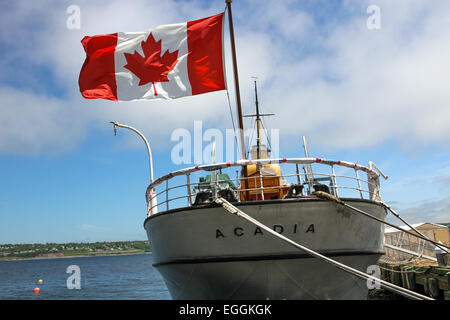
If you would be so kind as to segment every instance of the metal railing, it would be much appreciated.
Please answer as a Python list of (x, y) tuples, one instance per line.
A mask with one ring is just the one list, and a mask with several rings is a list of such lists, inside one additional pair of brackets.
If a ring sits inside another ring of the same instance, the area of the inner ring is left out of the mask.
[[(288, 158), (277, 159), (242, 160), (232, 163), (223, 163), (199, 166), (175, 171), (159, 178), (149, 185), (146, 192), (147, 208), (147, 215), (178, 208), (213, 202), (221, 192), (226, 192), (232, 201), (256, 201), (285, 198), (292, 186), (300, 187), (302, 193), (294, 196), (309, 196), (319, 186), (323, 186), (330, 193), (339, 197), (345, 197), (375, 200), (381, 200), (379, 193), (379, 177), (382, 173), (375, 167), (379, 174), (370, 168), (353, 163), (344, 161), (327, 160), (316, 158)], [(239, 170), (235, 172), (238, 177), (231, 179), (229, 174), (232, 169), (241, 168), (246, 165), (256, 165), (258, 169), (255, 175), (248, 177), (239, 177)], [(316, 171), (311, 174), (304, 169), (304, 173), (300, 172), (298, 165), (310, 165), (315, 163), (323, 168), (328, 167), (329, 173)], [(261, 173), (270, 164), (284, 165), (279, 167), (283, 173), (278, 175)], [(353, 169), (354, 177), (347, 174), (336, 174), (335, 166)], [(191, 181), (209, 174), (210, 179), (196, 182)], [(267, 183), (267, 179), (278, 179), (279, 183), (275, 185)], [(367, 173), (367, 180), (360, 177), (359, 171)], [(289, 169), (294, 169), (295, 173), (289, 173)], [(199, 201), (199, 196), (203, 196), (203, 200)], [(287, 168), (293, 163), (295, 167)], [(219, 174), (226, 177), (221, 179)], [(164, 200), (159, 203), (155, 200)], [(168, 185), (170, 180), (172, 186)]]

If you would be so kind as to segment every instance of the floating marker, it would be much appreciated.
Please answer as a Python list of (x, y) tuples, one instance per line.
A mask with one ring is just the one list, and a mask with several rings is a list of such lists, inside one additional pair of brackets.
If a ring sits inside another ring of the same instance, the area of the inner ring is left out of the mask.
[(38, 283), (42, 284), (44, 282), (42, 281), (44, 280), (40, 279), (39, 278)]
[(34, 293), (37, 294), (41, 291), (40, 290), (39, 288), (34, 288)]

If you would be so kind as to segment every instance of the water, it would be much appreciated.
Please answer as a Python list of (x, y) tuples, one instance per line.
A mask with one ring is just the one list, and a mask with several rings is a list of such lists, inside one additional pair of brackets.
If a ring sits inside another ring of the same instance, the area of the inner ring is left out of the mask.
[[(87, 300), (105, 300), (118, 299), (123, 300), (127, 299), (138, 300), (170, 300), (171, 298), (166, 286), (160, 274), (152, 265), (152, 254), (138, 254), (136, 255), (128, 255), (85, 257), (8, 261), (0, 261), (0, 300), (11, 299), (24, 300), (28, 299)], [(80, 289), (68, 289), (67, 282), (74, 283), (69, 277), (74, 276), (74, 272), (66, 273), (67, 269), (71, 264), (80, 267)], [(37, 286), (41, 291), (36, 295), (33, 291)], [(37, 283), (39, 279), (43, 280), (42, 284)]]

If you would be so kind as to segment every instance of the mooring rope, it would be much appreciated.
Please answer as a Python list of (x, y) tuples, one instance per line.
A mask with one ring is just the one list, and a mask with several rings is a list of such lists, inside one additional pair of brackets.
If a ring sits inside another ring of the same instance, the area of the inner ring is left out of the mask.
[[(380, 203), (396, 217), (406, 225), (413, 230), (423, 237), (428, 239), (425, 235), (411, 225), (402, 218), (401, 218), (399, 214), (393, 210), (390, 206), (385, 203), (381, 201)], [(436, 246), (448, 253), (449, 253), (447, 249), (450, 249), (450, 247), (440, 243), (436, 243)]]
[(388, 257), (385, 255), (380, 258), (379, 262), (384, 263), (388, 263), (396, 266), (409, 264), (424, 260), (425, 259), (422, 255), (420, 255), (416, 257), (407, 258), (407, 259), (398, 260), (395, 258)]
[[(406, 271), (400, 271), (393, 269), (387, 268), (380, 266), (378, 266), (379, 268), (390, 272), (397, 273), (405, 274), (408, 273), (422, 274), (427, 272), (429, 270), (418, 271), (411, 268), (414, 268), (414, 266), (408, 267), (408, 270)], [(422, 268), (422, 266), (418, 266), (418, 268)]]
[(243, 218), (282, 240), (306, 252), (311, 255), (336, 267), (342, 270), (364, 279), (378, 282), (384, 288), (411, 299), (422, 300), (435, 300), (431, 298), (401, 287), (367, 274), (358, 270), (336, 261), (302, 245), (299, 244), (280, 234), (253, 218), (248, 215), (233, 205), (223, 198), (219, 197), (213, 201), (221, 206), (228, 212)]
[[(444, 248), (450, 249), (450, 247), (432, 240), (426, 237), (419, 232), (416, 234), (407, 230), (400, 228), (400, 227), (383, 220), (372, 215), (348, 204), (343, 201), (337, 197), (325, 192), (321, 191), (317, 191), (312, 193), (312, 195), (316, 195), (320, 198), (323, 198), (328, 200), (333, 201), (341, 205), (351, 209), (368, 217), (382, 223), (390, 226), (396, 229), (429, 242), (442, 249), (448, 251)], [(382, 202), (377, 202), (381, 205), (387, 209), (391, 210), (389, 206), (388, 206)]]

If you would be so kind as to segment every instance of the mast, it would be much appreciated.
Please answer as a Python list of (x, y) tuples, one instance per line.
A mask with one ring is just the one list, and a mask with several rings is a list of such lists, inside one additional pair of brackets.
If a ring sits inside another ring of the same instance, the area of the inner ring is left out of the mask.
[(254, 80), (255, 90), (255, 96), (256, 114), (257, 133), (257, 158), (260, 159), (260, 148), (261, 134), (260, 136), (261, 120), (259, 110), (258, 98), (257, 93), (257, 88), (256, 79)]
[(257, 149), (257, 158), (260, 159), (261, 155), (260, 153), (261, 149), (261, 121), (263, 116), (271, 116), (275, 114), (271, 113), (261, 114), (259, 108), (259, 104), (257, 90), (257, 82), (256, 79), (258, 78), (253, 76), (251, 77), (256, 80), (254, 80), (255, 100), (256, 114), (245, 115), (242, 117), (256, 117), (257, 133), (256, 145)]
[[(232, 18), (232, 14), (231, 5), (232, 0), (226, 0), (227, 8), (228, 12), (230, 35), (230, 39), (232, 51), (233, 67), (235, 84), (236, 98), (237, 109), (239, 125), (240, 142), (241, 146), (241, 150), (242, 160), (246, 160), (245, 142), (244, 137), (244, 132), (242, 112), (241, 104), (239, 83), (237, 66), (237, 62), (235, 46), (234, 33)], [(246, 178), (246, 173), (245, 176)]]

